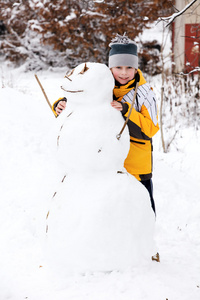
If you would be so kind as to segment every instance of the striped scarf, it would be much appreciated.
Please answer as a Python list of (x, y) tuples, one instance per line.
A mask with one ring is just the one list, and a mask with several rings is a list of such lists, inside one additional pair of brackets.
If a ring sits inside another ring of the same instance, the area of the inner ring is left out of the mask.
[[(130, 90), (134, 89), (136, 85), (136, 81), (135, 78), (134, 79), (128, 82), (127, 84), (123, 85), (115, 85), (113, 92), (113, 99), (119, 101), (121, 101), (124, 95), (128, 93)], [(137, 76), (138, 76), (138, 78), (139, 86), (147, 82), (146, 81), (144, 78), (142, 73), (140, 69), (138, 69), (138, 72), (135, 77)]]

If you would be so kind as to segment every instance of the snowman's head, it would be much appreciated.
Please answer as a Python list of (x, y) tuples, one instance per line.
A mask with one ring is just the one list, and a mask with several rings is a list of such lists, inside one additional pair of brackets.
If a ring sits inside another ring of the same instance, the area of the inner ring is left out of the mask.
[(77, 96), (77, 98), (83, 95), (87, 96), (91, 95), (97, 99), (104, 101), (106, 96), (110, 102), (110, 97), (112, 96), (112, 92), (114, 87), (114, 79), (112, 74), (109, 68), (104, 64), (88, 62), (87, 63), (83, 63), (79, 65), (75, 68), (66, 74), (64, 82), (61, 87), (67, 94), (66, 97), (72, 94)]

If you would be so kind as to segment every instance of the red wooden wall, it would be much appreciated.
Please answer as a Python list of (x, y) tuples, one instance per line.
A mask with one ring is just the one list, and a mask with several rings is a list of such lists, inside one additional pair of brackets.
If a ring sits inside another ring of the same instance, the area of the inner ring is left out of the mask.
[(187, 72), (191, 71), (192, 70), (196, 67), (199, 67), (200, 65), (200, 24), (185, 24), (185, 68)]

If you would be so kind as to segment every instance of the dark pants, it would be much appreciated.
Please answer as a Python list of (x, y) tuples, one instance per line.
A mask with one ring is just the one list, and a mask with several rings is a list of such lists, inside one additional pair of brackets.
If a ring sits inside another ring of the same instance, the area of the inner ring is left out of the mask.
[(152, 179), (148, 179), (150, 180), (144, 180), (140, 182), (145, 186), (148, 191), (150, 196), (151, 204), (153, 210), (156, 216), (156, 214), (155, 203), (153, 197), (153, 186)]

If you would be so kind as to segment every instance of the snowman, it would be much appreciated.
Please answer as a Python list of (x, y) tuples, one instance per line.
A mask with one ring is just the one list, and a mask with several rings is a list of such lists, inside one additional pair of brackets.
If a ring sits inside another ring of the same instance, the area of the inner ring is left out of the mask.
[(101, 271), (124, 270), (150, 261), (154, 248), (154, 242), (153, 238), (155, 217), (150, 204), (149, 195), (145, 187), (124, 169), (124, 162), (129, 150), (129, 135), (127, 127), (119, 140), (117, 136), (124, 124), (124, 120), (120, 112), (110, 106), (114, 84), (114, 80), (111, 72), (107, 66), (103, 64), (87, 62), (78, 66), (65, 76), (64, 81), (61, 87), (64, 91), (67, 99), (67, 107), (56, 120), (59, 126), (57, 141), (57, 155), (64, 172), (56, 191), (51, 200), (46, 222), (47, 246), (47, 253), (50, 264), (60, 272), (88, 272)]

